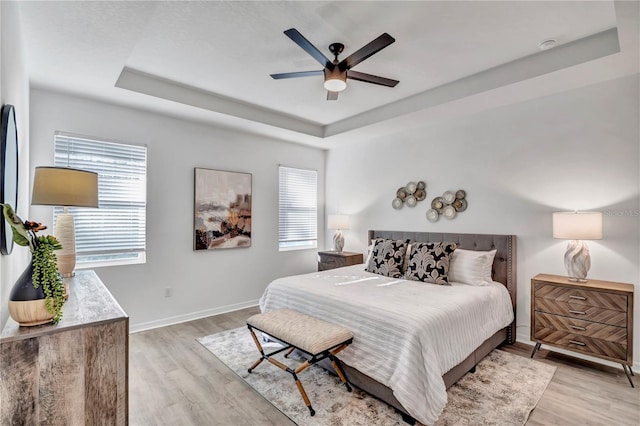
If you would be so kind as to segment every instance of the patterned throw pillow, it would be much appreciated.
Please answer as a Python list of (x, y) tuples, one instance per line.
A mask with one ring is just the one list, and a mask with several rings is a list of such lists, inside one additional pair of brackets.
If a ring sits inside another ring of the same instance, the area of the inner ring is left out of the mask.
[(403, 278), (402, 267), (408, 242), (399, 240), (375, 239), (371, 257), (367, 266), (366, 271), (395, 278)]
[(411, 280), (415, 280), (444, 285), (450, 285), (447, 278), (450, 262), (450, 255), (456, 250), (456, 243), (415, 243), (412, 248), (409, 263), (406, 271), (405, 278)]

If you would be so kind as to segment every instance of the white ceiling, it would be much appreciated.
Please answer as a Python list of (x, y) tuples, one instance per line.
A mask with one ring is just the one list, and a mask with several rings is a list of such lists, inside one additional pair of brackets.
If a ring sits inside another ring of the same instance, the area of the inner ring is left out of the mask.
[[(366, 138), (407, 125), (409, 120), (422, 122), (511, 103), (638, 72), (638, 3), (602, 1), (496, 2), (492, 1), (450, 2), (238, 2), (24, 2), (20, 4), (30, 78), (33, 86), (67, 92), (323, 147), (330, 147), (335, 143)], [(351, 80), (337, 101), (326, 101), (321, 76), (281, 80), (270, 79), (271, 73), (322, 69), (320, 65), (282, 33), (293, 26), (330, 58), (327, 46), (334, 41), (346, 44), (342, 59), (386, 31), (397, 41), (353, 69), (399, 80), (398, 87), (388, 88)], [(540, 53), (538, 43), (549, 38), (557, 39), (559, 47)]]

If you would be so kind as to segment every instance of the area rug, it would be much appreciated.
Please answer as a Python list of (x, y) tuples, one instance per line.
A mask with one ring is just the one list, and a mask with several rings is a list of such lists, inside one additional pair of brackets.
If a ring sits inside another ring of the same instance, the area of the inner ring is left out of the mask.
[[(296, 387), (291, 375), (266, 362), (261, 363), (250, 375), (247, 370), (260, 356), (247, 328), (242, 327), (200, 338), (198, 341), (272, 404), (299, 426), (368, 426), (372, 425), (397, 426), (406, 425), (399, 414), (385, 403), (355, 388), (352, 393), (348, 393), (337, 377), (328, 373), (319, 366), (313, 366), (299, 375), (316, 413), (312, 418)], [(463, 425), (482, 425), (519, 426), (524, 425), (550, 382), (555, 372), (555, 367), (499, 350), (495, 350), (477, 365), (476, 373), (466, 375), (447, 391), (448, 402), (436, 425), (440, 426)], [(292, 367), (301, 361), (294, 358), (284, 359), (280, 353), (276, 358)], [(282, 346), (273, 341), (262, 344), (267, 353)]]

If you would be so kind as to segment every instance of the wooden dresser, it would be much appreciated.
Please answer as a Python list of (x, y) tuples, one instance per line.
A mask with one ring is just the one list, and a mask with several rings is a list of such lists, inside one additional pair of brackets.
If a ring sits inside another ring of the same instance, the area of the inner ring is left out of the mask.
[(359, 264), (363, 263), (363, 257), (362, 253), (348, 252), (322, 251), (318, 252), (318, 271), (328, 270), (348, 266)]
[(633, 341), (633, 302), (634, 286), (630, 284), (588, 279), (586, 283), (570, 282), (567, 277), (553, 275), (539, 274), (531, 280), (531, 340), (536, 342), (531, 358), (543, 343), (622, 364), (624, 370), (632, 387)]
[(64, 280), (70, 287), (68, 300), (63, 309), (63, 318), (58, 325), (49, 324), (32, 327), (20, 327), (10, 317), (0, 337), (0, 425), (14, 424), (91, 425), (128, 425), (128, 346), (129, 318), (93, 271), (77, 271), (75, 277)]

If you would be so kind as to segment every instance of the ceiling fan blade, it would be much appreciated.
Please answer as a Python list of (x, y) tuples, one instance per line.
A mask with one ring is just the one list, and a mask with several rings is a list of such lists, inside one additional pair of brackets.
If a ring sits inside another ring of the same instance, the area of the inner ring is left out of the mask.
[(329, 91), (327, 91), (327, 100), (337, 100), (338, 98), (339, 92)]
[(378, 76), (351, 70), (347, 72), (347, 78), (379, 85), (390, 87), (395, 87), (399, 82), (399, 81)]
[(285, 73), (271, 74), (272, 79), (283, 79), (290, 78), (305, 77), (310, 76), (323, 75), (325, 71), (321, 70), (316, 70), (318, 71), (309, 71), (293, 72)]
[(396, 40), (386, 32), (346, 58), (342, 60), (339, 64), (340, 69), (345, 70), (351, 69), (351, 68), (393, 43)]
[(285, 31), (284, 32), (289, 38), (297, 44), (310, 55), (315, 59), (324, 67), (333, 68), (333, 63), (319, 50), (312, 44), (299, 32), (294, 28), (292, 28)]

